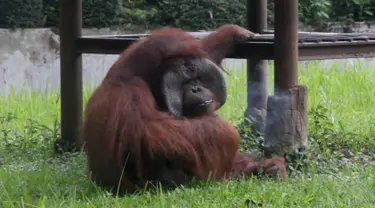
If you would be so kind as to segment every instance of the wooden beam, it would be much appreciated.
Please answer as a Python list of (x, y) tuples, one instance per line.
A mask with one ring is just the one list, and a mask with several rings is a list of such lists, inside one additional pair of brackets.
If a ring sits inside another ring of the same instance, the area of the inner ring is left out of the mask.
[[(245, 118), (253, 120), (252, 132), (255, 136), (264, 132), (264, 124), (266, 113), (268, 95), (267, 88), (267, 60), (260, 59), (255, 57), (253, 58), (248, 57), (247, 62), (247, 108), (244, 114)], [(261, 33), (267, 29), (267, 0), (247, 0), (247, 21), (249, 30), (255, 33)]]
[(82, 23), (82, 0), (59, 0), (60, 18), (60, 78), (61, 90), (60, 88), (61, 96), (61, 138), (55, 142), (55, 151), (70, 151), (75, 145), (78, 139), (82, 120), (82, 58), (80, 53), (76, 51), (75, 42), (77, 38), (81, 37)]

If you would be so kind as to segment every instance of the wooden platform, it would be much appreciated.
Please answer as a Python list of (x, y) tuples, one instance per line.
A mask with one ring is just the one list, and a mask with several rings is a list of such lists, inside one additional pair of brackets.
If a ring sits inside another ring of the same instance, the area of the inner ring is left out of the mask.
[[(305, 32), (299, 32), (299, 60), (311, 60), (334, 59), (358, 58), (375, 57), (375, 33), (327, 33)], [(119, 54), (134, 41), (135, 41), (150, 34), (131, 34), (127, 35), (95, 36), (83, 36), (76, 41), (76, 45), (78, 52), (82, 53), (105, 54)], [(258, 34), (254, 37), (237, 46), (234, 54), (232, 54), (227, 58), (246, 58), (249, 56), (270, 60), (274, 59), (274, 35), (272, 31), (264, 34)], [(190, 32), (194, 37), (199, 38), (204, 37), (211, 32)]]

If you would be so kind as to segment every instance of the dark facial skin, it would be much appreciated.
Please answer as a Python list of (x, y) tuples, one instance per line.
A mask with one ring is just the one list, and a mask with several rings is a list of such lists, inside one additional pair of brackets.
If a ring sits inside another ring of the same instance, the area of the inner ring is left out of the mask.
[(183, 97), (183, 105), (184, 115), (187, 116), (197, 116), (205, 114), (210, 111), (213, 111), (213, 100), (211, 96), (212, 95), (209, 90), (202, 86), (198, 83), (190, 82), (192, 83), (185, 84), (183, 88), (184, 92)]
[(166, 69), (161, 82), (162, 87), (161, 93), (167, 109), (176, 119), (186, 117), (195, 117), (212, 113), (218, 109), (225, 103), (227, 94), (224, 77), (221, 73), (221, 68), (210, 60), (203, 58), (182, 58), (178, 59), (173, 59), (160, 67)]

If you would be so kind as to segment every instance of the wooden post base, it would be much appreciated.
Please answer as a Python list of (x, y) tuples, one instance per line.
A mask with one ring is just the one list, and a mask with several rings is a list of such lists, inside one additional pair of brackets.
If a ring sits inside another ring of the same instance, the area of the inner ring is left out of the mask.
[(251, 126), (248, 121), (245, 120), (245, 125), (250, 125), (251, 134), (256, 135), (262, 135), (264, 132), (266, 115), (267, 113), (265, 109), (259, 109), (255, 107), (248, 107), (245, 112), (245, 118), (249, 118), (252, 123)]
[(73, 141), (60, 138), (59, 138), (55, 140), (54, 145), (54, 153), (57, 154), (63, 154), (68, 152), (72, 153), (80, 151), (81, 146), (77, 144), (77, 143)]
[(275, 91), (275, 96), (270, 96), (268, 100), (266, 124), (265, 125), (265, 135), (264, 148), (267, 153), (286, 154), (305, 150), (308, 146), (307, 139), (307, 87), (303, 85), (299, 85), (286, 91)]

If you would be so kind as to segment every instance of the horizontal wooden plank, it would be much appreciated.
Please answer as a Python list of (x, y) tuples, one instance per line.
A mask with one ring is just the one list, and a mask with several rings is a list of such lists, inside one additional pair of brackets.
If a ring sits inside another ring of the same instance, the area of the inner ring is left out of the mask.
[[(309, 33), (301, 32), (299, 35), (299, 60), (312, 60), (335, 59), (358, 58), (375, 57), (375, 33)], [(119, 54), (135, 41), (149, 34), (133, 34), (131, 35), (94, 36), (84, 36), (76, 40), (76, 48), (78, 53), (109, 54)], [(255, 37), (246, 42), (241, 43), (236, 46), (235, 53), (228, 55), (227, 58), (234, 58), (245, 59), (251, 57), (272, 60), (274, 59), (274, 34), (257, 34)], [(204, 37), (210, 32), (191, 32), (195, 37), (200, 38)]]

